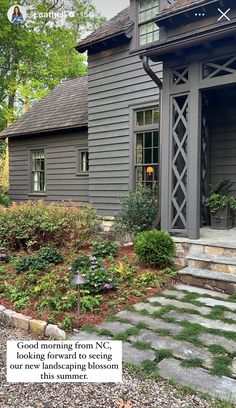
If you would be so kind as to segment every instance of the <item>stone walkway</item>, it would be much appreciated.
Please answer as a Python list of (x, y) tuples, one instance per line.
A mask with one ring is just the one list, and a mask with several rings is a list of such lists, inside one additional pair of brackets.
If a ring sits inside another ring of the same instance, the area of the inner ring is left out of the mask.
[(148, 366), (158, 371), (162, 378), (175, 380), (180, 384), (221, 399), (236, 404), (236, 299), (226, 294), (205, 289), (183, 285), (177, 285), (172, 289), (166, 290), (158, 296), (149, 299), (145, 302), (134, 305), (131, 310), (122, 311), (107, 321), (94, 327), (92, 332), (82, 331), (70, 338), (74, 340), (98, 340), (110, 338), (123, 341), (123, 361), (138, 366)]

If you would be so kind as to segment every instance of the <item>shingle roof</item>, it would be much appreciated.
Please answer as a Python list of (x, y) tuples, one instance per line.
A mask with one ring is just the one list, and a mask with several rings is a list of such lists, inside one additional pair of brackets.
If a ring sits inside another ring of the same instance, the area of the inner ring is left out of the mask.
[(161, 12), (158, 16), (158, 19), (165, 16), (166, 15), (170, 15), (179, 12), (183, 10), (183, 11), (193, 6), (201, 6), (207, 3), (209, 3), (209, 0), (176, 0), (175, 2), (166, 9)]
[(88, 81), (87, 77), (81, 77), (62, 82), (62, 83), (57, 86), (45, 97), (35, 103), (29, 111), (23, 115), (12, 125), (0, 133), (0, 137), (22, 135), (40, 133), (48, 131), (63, 129), (87, 126), (88, 120)]
[(128, 7), (119, 13), (114, 17), (105, 23), (103, 27), (100, 28), (94, 32), (89, 35), (79, 43), (76, 47), (78, 51), (82, 52), (86, 50), (89, 46), (95, 43), (98, 43), (104, 40), (123, 33), (130, 27), (131, 27), (132, 23), (130, 19), (130, 8)]

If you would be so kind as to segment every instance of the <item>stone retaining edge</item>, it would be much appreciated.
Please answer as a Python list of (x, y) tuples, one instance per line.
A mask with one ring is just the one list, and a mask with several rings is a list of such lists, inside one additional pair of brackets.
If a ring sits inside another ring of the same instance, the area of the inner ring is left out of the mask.
[(9, 326), (24, 330), (25, 331), (37, 336), (44, 336), (49, 337), (55, 340), (66, 340), (66, 335), (65, 331), (61, 330), (57, 325), (49, 324), (46, 321), (34, 319), (30, 317), (6, 308), (0, 304), (0, 321), (7, 324)]

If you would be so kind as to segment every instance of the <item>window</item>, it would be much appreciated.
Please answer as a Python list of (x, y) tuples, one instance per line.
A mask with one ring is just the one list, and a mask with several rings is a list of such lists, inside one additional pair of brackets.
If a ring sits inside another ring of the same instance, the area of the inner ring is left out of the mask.
[(44, 192), (45, 190), (45, 154), (44, 150), (37, 150), (32, 152), (32, 188), (33, 192)]
[(84, 174), (88, 173), (89, 169), (89, 154), (87, 150), (78, 150), (78, 162), (79, 160), (78, 167), (78, 172), (79, 174), (83, 173)]
[(155, 109), (140, 110), (135, 112), (135, 168), (136, 186), (143, 185), (152, 187), (157, 183), (158, 179), (158, 156), (159, 134), (159, 109), (155, 108)]
[(159, 9), (159, 0), (140, 0), (139, 5), (138, 17), (139, 25), (139, 41), (141, 46), (154, 42), (159, 40), (159, 29), (155, 23), (155, 18), (158, 13)]

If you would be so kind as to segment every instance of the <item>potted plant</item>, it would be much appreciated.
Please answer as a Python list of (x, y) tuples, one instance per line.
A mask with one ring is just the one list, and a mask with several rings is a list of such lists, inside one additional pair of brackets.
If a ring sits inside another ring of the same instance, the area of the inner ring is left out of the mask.
[(216, 229), (228, 229), (232, 228), (233, 224), (233, 216), (236, 209), (236, 198), (229, 194), (231, 188), (233, 183), (228, 180), (224, 180), (219, 182), (215, 188), (215, 189), (211, 191), (210, 195), (205, 202), (205, 206), (209, 208), (210, 212), (211, 220), (211, 228)]

